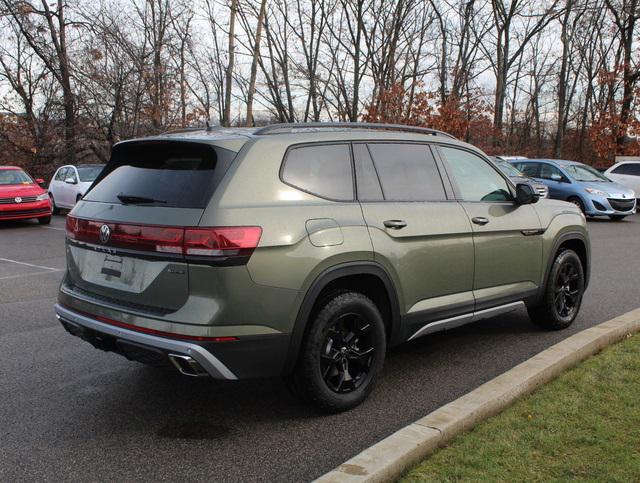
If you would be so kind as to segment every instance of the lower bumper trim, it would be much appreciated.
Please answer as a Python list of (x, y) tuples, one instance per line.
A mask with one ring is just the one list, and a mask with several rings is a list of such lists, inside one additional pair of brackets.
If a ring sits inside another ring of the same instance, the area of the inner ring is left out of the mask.
[[(182, 355), (193, 359), (212, 377), (216, 379), (237, 380), (237, 376), (217, 358), (203, 347), (199, 345), (182, 340), (176, 340), (143, 333), (107, 324), (70, 310), (59, 304), (55, 304), (55, 314), (70, 332), (79, 336), (82, 328), (91, 330), (122, 340), (145, 346), (154, 349), (158, 349), (164, 352)], [(68, 328), (66, 323), (76, 327), (78, 334)]]

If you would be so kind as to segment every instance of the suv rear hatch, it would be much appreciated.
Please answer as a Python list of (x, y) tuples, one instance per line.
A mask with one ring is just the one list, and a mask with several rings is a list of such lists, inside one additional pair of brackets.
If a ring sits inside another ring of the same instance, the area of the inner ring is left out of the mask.
[(242, 145), (241, 141), (231, 146), (234, 150), (204, 142), (164, 140), (126, 142), (115, 146), (110, 161), (83, 199), (67, 218), (67, 287), (74, 295), (103, 304), (149, 315), (162, 316), (177, 310), (185, 304), (189, 296), (189, 262), (205, 263), (224, 254), (226, 249), (235, 248), (234, 255), (241, 255), (243, 239), (233, 244), (234, 238), (249, 236), (243, 233), (196, 228), (208, 203)]

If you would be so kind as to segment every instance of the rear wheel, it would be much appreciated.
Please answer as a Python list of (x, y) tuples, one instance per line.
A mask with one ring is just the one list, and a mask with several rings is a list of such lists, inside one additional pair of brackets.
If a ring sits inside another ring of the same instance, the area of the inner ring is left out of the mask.
[(583, 203), (581, 199), (577, 197), (569, 197), (567, 201), (575, 205), (580, 208), (580, 209), (583, 213), (585, 212), (585, 208)]
[(627, 215), (609, 215), (609, 218), (613, 221), (619, 221), (623, 220), (626, 216)]
[(38, 221), (40, 225), (46, 225), (50, 224), (52, 217), (50, 216), (46, 216), (48, 217), (43, 217), (37, 218)]
[(572, 250), (564, 250), (557, 255), (550, 271), (542, 301), (538, 306), (528, 310), (530, 317), (534, 323), (546, 329), (556, 330), (563, 329), (571, 325), (577, 316), (582, 301), (584, 290), (584, 270), (579, 256)]
[(290, 382), (295, 393), (325, 412), (336, 412), (343, 411), (359, 405), (370, 393), (384, 362), (386, 347), (386, 339), (384, 322), (376, 305), (367, 297), (359, 293), (348, 292), (337, 295), (330, 299), (314, 318), (307, 337), (303, 345), (301, 356)]

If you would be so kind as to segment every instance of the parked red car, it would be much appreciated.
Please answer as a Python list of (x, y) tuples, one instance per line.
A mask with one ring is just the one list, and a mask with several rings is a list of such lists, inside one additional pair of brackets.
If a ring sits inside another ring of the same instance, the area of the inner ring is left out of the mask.
[(36, 218), (40, 224), (46, 225), (50, 223), (52, 214), (52, 205), (47, 191), (40, 186), (45, 181), (41, 179), (34, 180), (19, 167), (7, 166), (0, 166), (0, 220), (8, 220)]

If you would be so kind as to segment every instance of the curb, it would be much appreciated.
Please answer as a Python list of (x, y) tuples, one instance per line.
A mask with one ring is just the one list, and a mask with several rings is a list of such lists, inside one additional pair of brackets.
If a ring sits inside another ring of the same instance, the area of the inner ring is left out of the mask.
[(537, 387), (550, 381), (588, 357), (634, 333), (640, 331), (640, 312), (639, 308), (573, 335), (489, 381), (467, 394), (403, 428), (367, 449), (316, 480), (319, 483), (350, 482), (382, 482), (395, 480), (406, 470), (416, 464), (457, 435), (468, 430), (480, 422), (498, 413), (523, 396), (533, 392)]

